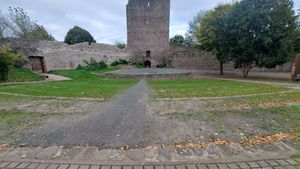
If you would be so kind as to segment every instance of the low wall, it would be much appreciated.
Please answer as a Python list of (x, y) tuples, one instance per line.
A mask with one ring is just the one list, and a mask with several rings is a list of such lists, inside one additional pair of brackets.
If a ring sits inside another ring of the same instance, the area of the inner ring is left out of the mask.
[(61, 42), (51, 41), (44, 41), (24, 39), (0, 39), (0, 43), (10, 43), (13, 47), (18, 48), (24, 51), (26, 58), (24, 59), (28, 61), (28, 57), (33, 56), (40, 56), (44, 57), (46, 66), (48, 71), (50, 70), (71, 69), (75, 69), (79, 64), (84, 65), (83, 60), (90, 60), (91, 57), (98, 61), (104, 60), (108, 65), (116, 60), (121, 59), (129, 60), (130, 56), (126, 49), (120, 49), (113, 45), (101, 44), (97, 44), (93, 43), (90, 45), (87, 43), (83, 43), (71, 45), (66, 44)]

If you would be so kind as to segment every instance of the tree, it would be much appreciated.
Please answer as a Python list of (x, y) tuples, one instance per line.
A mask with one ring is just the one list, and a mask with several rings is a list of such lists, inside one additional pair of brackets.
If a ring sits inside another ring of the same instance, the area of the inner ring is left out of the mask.
[(222, 75), (224, 74), (223, 70), (223, 66), (230, 58), (228, 39), (226, 33), (228, 30), (228, 20), (234, 6), (234, 4), (227, 4), (223, 5), (218, 5), (215, 9), (208, 11), (203, 15), (198, 17), (198, 22), (193, 23), (199, 25), (197, 30), (195, 30), (196, 37), (201, 48), (209, 52), (212, 52), (216, 57), (220, 64), (220, 74)]
[(240, 67), (243, 69), (243, 77), (247, 77), (249, 72), (253, 66), (270, 68), (274, 68), (289, 61), (292, 56), (294, 56), (296, 43), (298, 25), (297, 24), (297, 17), (293, 8), (293, 0), (241, 0), (236, 6), (233, 11), (230, 19), (228, 33), (230, 48), (230, 53), (237, 68)]
[(83, 29), (78, 26), (74, 26), (74, 28), (70, 29), (65, 38), (65, 43), (69, 44), (70, 45), (78, 43), (88, 42), (91, 43), (96, 43), (96, 42), (91, 34), (87, 31)]
[(0, 48), (0, 81), (6, 81), (8, 78), (8, 73), (10, 66), (11, 66), (16, 62), (22, 59), (22, 53), (18, 52), (16, 52), (7, 44), (3, 44)]
[(31, 20), (27, 13), (24, 9), (17, 7), (15, 8), (9, 7), (9, 15), (7, 16), (0, 13), (0, 37), (4, 38), (5, 37), (10, 37), (25, 38), (43, 40), (49, 40), (51, 41), (55, 40), (53, 36), (47, 32), (44, 26), (38, 24), (32, 21)]
[(56, 40), (55, 39), (52, 35), (47, 32), (45, 28), (41, 25), (35, 24), (34, 29), (30, 31), (28, 37), (32, 39), (47, 40), (52, 41)]
[(126, 43), (117, 41), (116, 43), (115, 41), (115, 45), (120, 49), (125, 49), (127, 47)]
[(200, 20), (201, 16), (203, 16), (206, 12), (204, 11), (199, 12), (189, 23), (188, 26), (187, 34), (186, 32), (185, 37), (186, 45), (189, 47), (199, 47), (199, 44), (196, 37), (196, 31), (199, 29), (200, 25)]
[(170, 43), (173, 45), (185, 45), (186, 43), (185, 42), (185, 38), (181, 35), (176, 35), (170, 39)]

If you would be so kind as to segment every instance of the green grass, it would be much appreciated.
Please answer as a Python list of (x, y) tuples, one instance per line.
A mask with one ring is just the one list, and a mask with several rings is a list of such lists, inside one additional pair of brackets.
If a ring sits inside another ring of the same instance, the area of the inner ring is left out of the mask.
[(24, 82), (37, 81), (41, 81), (45, 79), (41, 76), (37, 74), (32, 72), (32, 71), (24, 69), (10, 69), (8, 76), (8, 80), (4, 82), (6, 83), (9, 82)]
[(156, 91), (156, 98), (182, 98), (205, 97), (214, 97), (233, 96), (254, 94), (267, 93), (278, 92), (287, 90), (287, 88), (278, 86), (267, 85), (263, 84), (252, 83), (240, 82), (225, 80), (196, 79), (189, 80), (152, 80), (148, 82), (149, 86)]
[[(136, 80), (124, 80), (106, 79), (104, 76), (92, 74), (93, 72), (82, 70), (65, 70), (61, 71), (55, 71), (49, 72), (54, 74), (61, 75), (72, 78), (72, 80), (68, 81), (52, 81), (44, 83), (29, 84), (15, 85), (8, 85), (0, 86), (0, 92), (5, 92), (17, 94), (22, 94), (36, 96), (66, 97), (77, 98), (103, 98), (108, 99), (122, 91), (126, 90), (131, 86), (136, 83)], [(110, 68), (103, 70), (95, 72), (98, 73), (103, 73), (109, 71), (115, 70), (117, 68)]]

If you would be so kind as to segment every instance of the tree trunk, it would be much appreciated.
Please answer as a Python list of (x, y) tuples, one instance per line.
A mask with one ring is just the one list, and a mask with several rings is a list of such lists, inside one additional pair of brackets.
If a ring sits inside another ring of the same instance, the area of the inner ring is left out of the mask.
[(222, 62), (220, 62), (220, 75), (224, 75), (224, 63)]
[(251, 68), (252, 68), (251, 65), (253, 64), (249, 63), (245, 63), (247, 64), (243, 64), (243, 71), (242, 78), (247, 78)]

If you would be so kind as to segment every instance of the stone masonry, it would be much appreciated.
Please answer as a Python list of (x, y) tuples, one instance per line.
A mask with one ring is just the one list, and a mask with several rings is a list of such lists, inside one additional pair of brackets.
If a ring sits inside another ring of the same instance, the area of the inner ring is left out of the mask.
[(149, 67), (154, 67), (162, 62), (162, 59), (169, 56), (169, 35), (170, 13), (170, 0), (129, 0), (127, 6), (127, 14), (128, 48), (132, 56), (132, 60), (139, 62), (146, 62), (150, 63)]
[(88, 43), (84, 43), (72, 45), (69, 45), (65, 43), (54, 41), (46, 41), (23, 39), (0, 39), (0, 44), (8, 43), (13, 47), (18, 49), (24, 52), (25, 56), (26, 63), (26, 67), (31, 69), (31, 66), (29, 60), (30, 57), (41, 57), (44, 59), (46, 67), (48, 71), (52, 70), (67, 69), (75, 69), (79, 64), (84, 65), (84, 60), (90, 60), (92, 57), (98, 61), (102, 60), (109, 64), (119, 59), (129, 60), (130, 56), (126, 49), (118, 49), (115, 45), (99, 44), (92, 43), (90, 46)]

